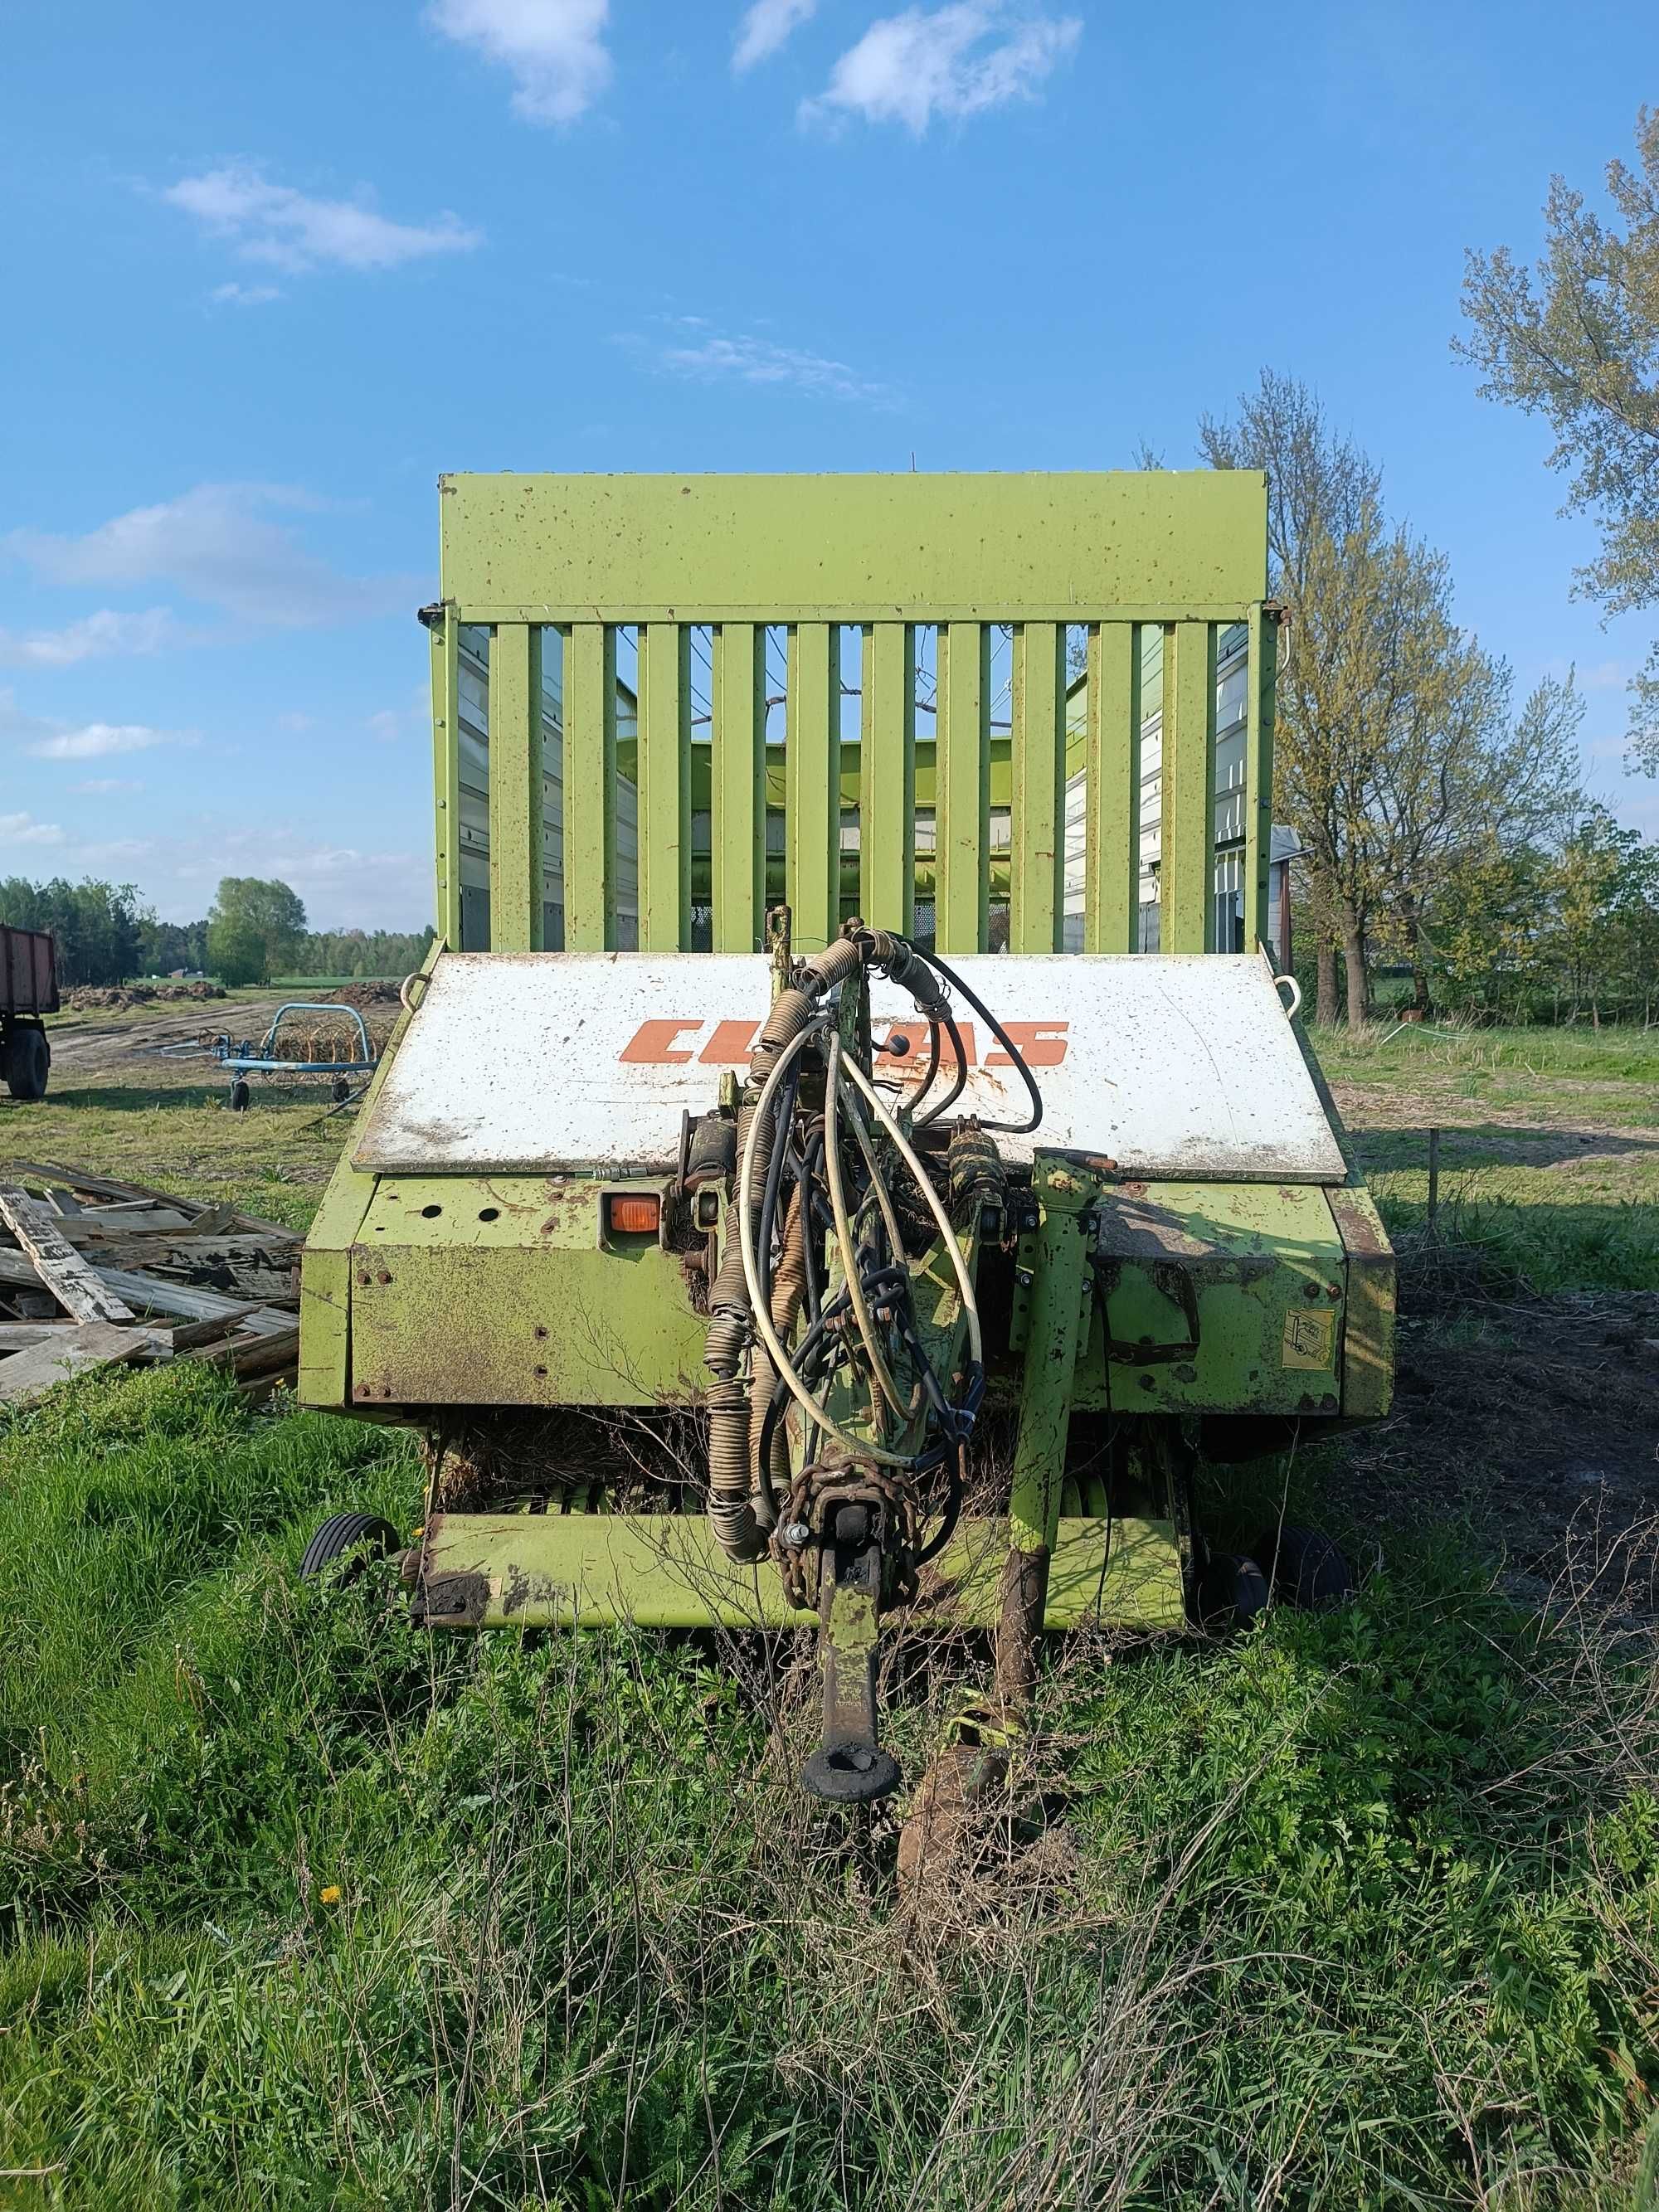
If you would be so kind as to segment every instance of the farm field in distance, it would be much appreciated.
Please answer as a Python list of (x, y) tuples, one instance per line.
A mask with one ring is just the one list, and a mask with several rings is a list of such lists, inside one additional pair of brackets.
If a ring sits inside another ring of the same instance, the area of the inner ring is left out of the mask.
[[(0, 2205), (929, 2208), (1488, 2207), (1504, 2212), (1595, 2212), (1632, 2203), (1659, 2030), (1659, 1722), (1653, 1662), (1659, 1437), (1659, 1030), (1317, 1033), (1317, 1050), (1403, 1262), (1399, 1396), (1387, 1424), (1230, 1477), (1223, 1531), (1243, 1541), (1278, 1510), (1334, 1528), (1361, 1569), (1360, 1598), (1337, 1615), (1272, 1614), (1237, 1641), (1057, 1643), (1012, 1791), (959, 1884), (898, 1900), (890, 1814), (854, 1832), (797, 1796), (792, 1764), (812, 1723), (811, 1653), (641, 1633), (449, 1641), (411, 1631), (386, 1575), (319, 1590), (295, 1576), (306, 1534), (330, 1510), (361, 1504), (410, 1528), (422, 1512), (419, 1454), (403, 1433), (246, 1403), (201, 1365), (77, 1383), (0, 1432)], [(161, 1036), (264, 1027), (277, 993), (54, 1024), (52, 1091), (40, 1106), (0, 1105), (0, 1162), (64, 1163), (306, 1224), (349, 1128), (320, 1086), (263, 1088), (234, 1115), (212, 1062), (156, 1057)], [(984, 1673), (967, 1642), (907, 1666), (889, 1701), (908, 1774)], [(1429, 1126), (1443, 1130), (1436, 1234), (1425, 1224)]]

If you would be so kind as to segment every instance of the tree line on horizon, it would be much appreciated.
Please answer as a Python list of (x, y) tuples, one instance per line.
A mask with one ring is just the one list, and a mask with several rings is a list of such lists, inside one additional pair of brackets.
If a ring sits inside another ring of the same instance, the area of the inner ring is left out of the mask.
[(310, 930), (299, 894), (281, 880), (240, 878), (223, 878), (207, 915), (184, 925), (161, 921), (143, 904), (137, 887), (88, 878), (76, 884), (60, 878), (37, 884), (15, 877), (0, 879), (0, 923), (52, 932), (56, 942), (60, 988), (124, 983), (140, 976), (202, 973), (229, 986), (266, 984), (277, 976), (401, 977), (421, 965), (433, 940), (431, 927), (418, 931)]

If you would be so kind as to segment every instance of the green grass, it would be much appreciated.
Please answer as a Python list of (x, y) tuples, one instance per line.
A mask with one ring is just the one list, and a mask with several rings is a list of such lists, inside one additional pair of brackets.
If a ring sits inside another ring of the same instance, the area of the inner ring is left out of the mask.
[[(1048, 1681), (1018, 1799), (1030, 1823), (990, 1837), (980, 1870), (912, 1921), (893, 1895), (884, 1832), (864, 1837), (802, 1805), (790, 1772), (811, 1723), (798, 1665), (769, 1678), (759, 1652), (647, 1634), (443, 1641), (415, 1632), (384, 1579), (320, 1592), (295, 1578), (305, 1530), (330, 1507), (364, 1501), (407, 1524), (418, 1510), (416, 1457), (398, 1435), (294, 1413), (251, 1413), (211, 1371), (184, 1366), (65, 1390), (0, 1438), (0, 1741), (12, 1768), (0, 1812), (0, 2166), (55, 2169), (28, 2201), (86, 2206), (867, 2207), (1611, 2205), (1659, 2063), (1659, 1825), (1651, 1679), (1587, 1644), (1581, 1624), (1528, 1625), (1448, 1552), (1404, 1557), (1339, 1617), (1274, 1616), (1247, 1641), (1212, 1646), (1075, 1647)], [(896, 1692), (896, 1737), (914, 1772), (973, 1652)]]
[(1364, 1172), (1394, 1237), (1419, 1235), (1427, 1216), (1427, 1129), (1440, 1127), (1441, 1234), (1476, 1249), (1494, 1284), (1522, 1285), (1542, 1292), (1587, 1289), (1659, 1290), (1659, 1030), (1429, 1030), (1409, 1027), (1389, 1037), (1384, 1030), (1310, 1031), (1336, 1094)]

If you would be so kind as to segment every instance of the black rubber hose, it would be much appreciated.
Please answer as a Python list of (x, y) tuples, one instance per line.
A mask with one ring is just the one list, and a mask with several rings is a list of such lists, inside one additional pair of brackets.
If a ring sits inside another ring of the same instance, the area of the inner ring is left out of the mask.
[(776, 1103), (771, 1147), (757, 1236), (756, 1260), (762, 1296), (769, 1310), (772, 1288), (772, 1239), (785, 1159), (799, 1091), (799, 1060), (786, 1079)]
[(926, 1115), (915, 1117), (915, 1127), (927, 1126), (937, 1121), (951, 1108), (961, 1097), (966, 1086), (968, 1070), (967, 1055), (959, 1028), (952, 1013), (947, 1009), (942, 1016), (955, 1055), (956, 1073), (952, 1085), (946, 1097)]
[(1032, 1133), (1041, 1125), (1043, 1109), (1042, 1097), (1022, 1054), (1015, 1047), (1000, 1022), (968, 983), (935, 953), (923, 951), (921, 955), (949, 985), (958, 991), (990, 1028), (1002, 1048), (1019, 1072), (1031, 1103), (1031, 1118), (1022, 1123), (981, 1120), (982, 1128), (1021, 1135)]

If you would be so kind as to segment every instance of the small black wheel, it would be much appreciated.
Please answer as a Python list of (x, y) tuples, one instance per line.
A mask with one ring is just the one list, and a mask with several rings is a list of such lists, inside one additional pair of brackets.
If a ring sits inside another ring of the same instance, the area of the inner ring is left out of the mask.
[(1340, 1549), (1329, 1536), (1316, 1530), (1286, 1523), (1264, 1531), (1255, 1548), (1255, 1554), (1272, 1580), (1274, 1594), (1280, 1601), (1302, 1610), (1323, 1611), (1340, 1606), (1354, 1595), (1356, 1585), (1351, 1568)]
[(1199, 1577), (1196, 1611), (1200, 1626), (1214, 1634), (1249, 1626), (1267, 1607), (1271, 1594), (1268, 1578), (1253, 1557), (1212, 1551)]
[(348, 1511), (332, 1516), (314, 1532), (301, 1558), (299, 1571), (302, 1579), (315, 1579), (339, 1561), (349, 1561), (345, 1571), (347, 1578), (361, 1571), (369, 1559), (386, 1556), (398, 1544), (397, 1532), (383, 1517), (361, 1511)]
[(247, 1110), (251, 1097), (250, 1087), (246, 1079), (239, 1078), (231, 1085), (228, 1103), (232, 1112), (242, 1112)]
[(27, 1102), (36, 1102), (46, 1096), (50, 1065), (50, 1047), (45, 1030), (33, 1025), (23, 1025), (14, 1030), (5, 1057), (5, 1072), (8, 1088), (13, 1098)]

